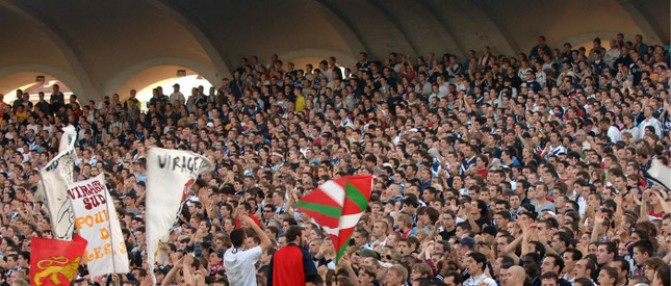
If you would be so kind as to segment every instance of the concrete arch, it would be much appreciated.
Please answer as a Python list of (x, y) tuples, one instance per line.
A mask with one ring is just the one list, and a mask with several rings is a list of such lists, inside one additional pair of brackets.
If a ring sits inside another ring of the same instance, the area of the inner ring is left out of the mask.
[(215, 77), (230, 76), (232, 75), (230, 67), (231, 63), (226, 61), (225, 54), (222, 48), (219, 48), (213, 44), (212, 36), (207, 29), (203, 29), (201, 24), (198, 23), (194, 17), (190, 17), (185, 11), (185, 9), (179, 9), (170, 4), (168, 1), (158, 0), (145, 0), (151, 5), (170, 14), (171, 16), (175, 17), (180, 24), (188, 31), (190, 32), (206, 52), (216, 70)]
[(126, 82), (142, 71), (153, 67), (166, 65), (169, 66), (181, 66), (193, 70), (215, 85), (220, 82), (217, 72), (212, 68), (195, 61), (189, 59), (177, 58), (153, 58), (129, 67), (116, 75), (116, 76), (106, 82), (102, 89), (104, 95), (112, 95)]
[(307, 1), (308, 5), (311, 5), (317, 9), (322, 17), (336, 29), (345, 40), (349, 44), (351, 52), (356, 53), (363, 51), (369, 52), (370, 48), (366, 45), (361, 36), (354, 28), (351, 24), (347, 22), (341, 17), (335, 13), (333, 9), (331, 9), (322, 2), (324, 1)]
[[(664, 29), (660, 26), (652, 24), (649, 19), (650, 15), (644, 10), (639, 8), (638, 4), (633, 1), (621, 0), (614, 1), (619, 4), (622, 8), (629, 12), (630, 16), (643, 32), (644, 33), (651, 37), (652, 42), (661, 42), (665, 39), (668, 40), (668, 34), (665, 34)], [(668, 6), (664, 10), (668, 12)], [(667, 21), (667, 28), (669, 23)], [(666, 3), (668, 4), (668, 0)]]
[(582, 44), (586, 43), (590, 43), (589, 45), (584, 47), (589, 51), (592, 47), (592, 42), (595, 38), (600, 37), (602, 42), (601, 41), (601, 46), (607, 49), (609, 48), (609, 41), (620, 31), (609, 31), (606, 30), (602, 31), (594, 31), (573, 35), (569, 38), (559, 39), (548, 43), (551, 47), (560, 48), (565, 42), (571, 43), (574, 49), (579, 48)]
[[(353, 54), (349, 54), (337, 51), (318, 49), (301, 49), (303, 50), (298, 50), (287, 53), (279, 54), (279, 58), (286, 62), (291, 61), (295, 59), (304, 58), (310, 57), (327, 59), (328, 57), (332, 56), (336, 57), (337, 63), (342, 66), (351, 67), (355, 65), (357, 61)], [(304, 68), (298, 66), (295, 68)]]
[(521, 51), (519, 44), (517, 42), (513, 36), (508, 30), (503, 23), (494, 17), (492, 15), (490, 11), (487, 7), (483, 7), (485, 4), (477, 1), (473, 2), (469, 1), (454, 1), (460, 4), (466, 5), (465, 9), (469, 10), (480, 18), (487, 22), (491, 23), (491, 27), (496, 31), (497, 31), (499, 36), (493, 44), (506, 44), (508, 49), (508, 50), (499, 51), (505, 54), (515, 54)]
[(399, 18), (392, 14), (383, 4), (379, 3), (375, 0), (367, 0), (367, 4), (368, 3), (382, 14), (383, 16), (389, 20), (391, 24), (395, 26), (395, 28), (399, 31), (403, 38), (408, 44), (412, 49), (416, 56), (422, 55), (420, 48), (417, 46), (415, 41), (411, 40), (410, 32), (406, 29), (407, 25), (403, 25), (400, 21)]
[(367, 1), (352, 1), (347, 4), (343, 2), (324, 0), (318, 0), (321, 4), (325, 6), (346, 23), (359, 35), (361, 39), (365, 39), (365, 43), (367, 46), (367, 51), (371, 58), (381, 59), (392, 51), (404, 53), (412, 53), (417, 49), (413, 47), (410, 41), (399, 29), (399, 24), (390, 23), (392, 19), (372, 3)]
[(0, 68), (0, 78), (21, 72), (34, 72), (43, 73), (51, 76), (57, 79), (62, 82), (70, 88), (74, 94), (78, 95), (81, 101), (82, 100), (80, 95), (83, 94), (83, 88), (81, 83), (78, 78), (70, 73), (54, 67), (42, 65), (34, 64), (27, 64), (25, 65), (16, 65), (4, 67)]
[(362, 39), (366, 38), (362, 36), (360, 30), (356, 29), (355, 25), (344, 16), (335, 6), (333, 2), (326, 0), (318, 0), (314, 2), (317, 3), (323, 8), (319, 9), (327, 14), (331, 14), (346, 26), (349, 31), (350, 29), (357, 39), (359, 39), (366, 52), (373, 55), (373, 52), (369, 44), (368, 44)]
[[(77, 94), (81, 100), (100, 97), (99, 84), (95, 84), (78, 56), (76, 51), (63, 32), (58, 29), (58, 26), (48, 20), (48, 18), (36, 11), (25, 6), (20, 6), (9, 0), (0, 0), (0, 5), (12, 12), (37, 25), (43, 33), (49, 37), (59, 49), (61, 53), (69, 63), (72, 70), (77, 80), (77, 89), (73, 85), (69, 85), (73, 91), (77, 90)], [(64, 75), (58, 78), (72, 77), (69, 74), (65, 75), (60, 70), (56, 71)], [(46, 67), (51, 69), (51, 67)]]
[(461, 43), (457, 39), (452, 31), (452, 29), (446, 21), (438, 15), (435, 9), (431, 8), (429, 4), (424, 0), (417, 0), (415, 3), (428, 15), (436, 22), (439, 23), (440, 27), (442, 28), (442, 32), (450, 39), (452, 43), (447, 44), (454, 44), (459, 52), (461, 56), (466, 56), (467, 52)]

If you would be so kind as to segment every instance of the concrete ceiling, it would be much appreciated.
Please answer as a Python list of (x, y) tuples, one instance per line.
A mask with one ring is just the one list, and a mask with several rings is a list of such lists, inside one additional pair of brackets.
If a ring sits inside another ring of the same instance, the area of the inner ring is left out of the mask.
[(479, 51), (487, 44), (496, 53), (511, 55), (521, 51), (528, 52), (541, 34), (546, 36), (550, 45), (557, 47), (567, 41), (576, 44), (587, 42), (597, 36), (606, 39), (614, 38), (616, 32), (623, 32), (628, 41), (636, 34), (642, 34), (646, 42), (656, 44), (669, 42), (669, 0), (636, 1), (614, 0), (549, 0), (543, 1), (521, 0), (504, 1), (484, 0), (467, 1), (449, 0), (334, 0), (222, 1), (143, 0), (87, 1), (0, 0), (0, 36), (3, 40), (3, 55), (0, 59), (0, 78), (19, 73), (44, 73), (60, 79), (82, 98), (98, 98), (115, 92), (129, 89), (131, 85), (144, 81), (137, 78), (157, 78), (146, 73), (149, 69), (172, 76), (175, 65), (198, 73), (215, 84), (237, 66), (242, 56), (258, 55), (263, 63), (275, 52), (284, 60), (297, 62), (334, 56), (345, 66), (353, 64), (358, 51), (366, 51), (374, 58), (381, 58), (393, 51), (413, 55), (453, 53), (462, 56), (470, 49)]

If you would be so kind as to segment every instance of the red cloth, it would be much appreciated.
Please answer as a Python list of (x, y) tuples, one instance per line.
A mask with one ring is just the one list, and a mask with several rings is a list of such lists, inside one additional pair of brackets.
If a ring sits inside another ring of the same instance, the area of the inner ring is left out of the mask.
[(72, 279), (76, 277), (79, 266), (87, 244), (86, 240), (75, 234), (72, 241), (59, 240), (33, 237), (31, 240), (30, 265), (30, 284), (47, 286), (58, 285), (70, 285)]
[[(251, 215), (247, 215), (257, 224), (257, 226), (261, 227), (259, 220), (255, 216)], [(241, 223), (239, 218), (236, 218), (236, 223), (235, 228), (239, 228), (241, 227)]]
[(487, 177), (488, 173), (488, 169), (484, 168), (486, 169), (476, 170), (476, 174), (477, 174), (482, 177), (485, 178)]
[(664, 211), (663, 211), (659, 213), (655, 213), (654, 210), (650, 210), (649, 209), (648, 214), (650, 217), (654, 217), (659, 219), (661, 220), (665, 214)]
[(299, 248), (296, 244), (291, 243), (276, 252), (271, 260), (270, 266), (270, 271), (267, 285), (272, 286), (299, 286), (306, 285), (306, 282), (311, 282), (315, 284), (320, 280), (317, 270), (311, 256), (307, 250)]

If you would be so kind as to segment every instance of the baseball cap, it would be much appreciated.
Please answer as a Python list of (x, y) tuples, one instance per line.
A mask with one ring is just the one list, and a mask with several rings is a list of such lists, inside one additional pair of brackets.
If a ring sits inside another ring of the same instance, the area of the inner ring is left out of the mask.
[(380, 254), (377, 252), (373, 250), (369, 249), (364, 249), (356, 253), (361, 257), (370, 257), (380, 260)]
[(387, 259), (396, 261), (400, 261), (403, 257), (398, 251), (395, 251), (387, 255)]

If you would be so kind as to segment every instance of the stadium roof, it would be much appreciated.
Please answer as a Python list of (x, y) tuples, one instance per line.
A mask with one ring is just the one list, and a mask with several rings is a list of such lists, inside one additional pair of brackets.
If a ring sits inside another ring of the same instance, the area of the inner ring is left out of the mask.
[(486, 44), (496, 53), (512, 55), (520, 51), (528, 52), (536, 43), (538, 35), (546, 35), (549, 46), (558, 47), (566, 41), (576, 45), (589, 43), (594, 37), (602, 37), (605, 48), (618, 31), (631, 40), (635, 34), (642, 34), (646, 43), (658, 44), (669, 41), (669, 0), (638, 1), (528, 0), (506, 1), (455, 1), (433, 0), (396, 1), (384, 0), (351, 0), (209, 1), (157, 0), (71, 1), (0, 0), (0, 35), (3, 53), (0, 59), (0, 78), (20, 72), (42, 72), (58, 78), (83, 98), (98, 98), (113, 93), (130, 78), (148, 68), (181, 66), (189, 68), (216, 84), (222, 76), (228, 76), (243, 56), (258, 55), (263, 63), (275, 52), (285, 61), (308, 57), (321, 58), (334, 55), (345, 66), (353, 64), (359, 51), (367, 51), (372, 58), (379, 58), (392, 51), (414, 55), (453, 53), (463, 57), (471, 48), (480, 51)]

